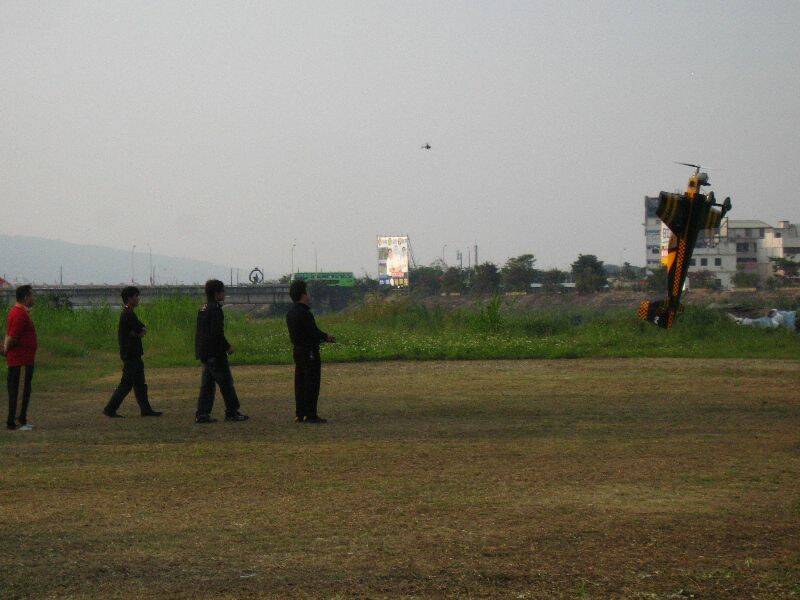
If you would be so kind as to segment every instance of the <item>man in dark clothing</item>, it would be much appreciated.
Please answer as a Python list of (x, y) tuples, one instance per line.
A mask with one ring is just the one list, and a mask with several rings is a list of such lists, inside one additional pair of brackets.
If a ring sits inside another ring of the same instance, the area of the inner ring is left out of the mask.
[(142, 357), (143, 353), (142, 339), (146, 333), (146, 327), (138, 318), (133, 310), (138, 306), (140, 298), (140, 291), (135, 286), (128, 286), (122, 290), (121, 294), (123, 305), (118, 328), (118, 340), (121, 358), (123, 362), (122, 376), (119, 384), (103, 410), (103, 414), (110, 418), (124, 418), (116, 412), (126, 396), (133, 389), (142, 417), (161, 416), (162, 412), (153, 410), (149, 402), (148, 393)]
[(224, 336), (224, 314), (221, 306), (225, 296), (225, 290), (223, 282), (219, 280), (208, 280), (205, 285), (207, 303), (198, 311), (195, 343), (196, 357), (201, 361), (203, 366), (196, 418), (196, 423), (211, 423), (217, 421), (211, 417), (215, 394), (215, 384), (219, 387), (225, 403), (225, 421), (244, 421), (249, 418), (239, 411), (240, 404), (235, 389), (227, 355), (233, 354), (234, 349)]
[(289, 292), (294, 304), (287, 314), (286, 320), (293, 349), (293, 355), (295, 366), (295, 397), (296, 411), (295, 422), (314, 423), (326, 423), (326, 419), (319, 417), (317, 409), (321, 378), (321, 367), (320, 344), (324, 342), (332, 343), (336, 341), (334, 336), (329, 335), (318, 328), (310, 308), (310, 295), (307, 290), (306, 281), (296, 280), (291, 283)]

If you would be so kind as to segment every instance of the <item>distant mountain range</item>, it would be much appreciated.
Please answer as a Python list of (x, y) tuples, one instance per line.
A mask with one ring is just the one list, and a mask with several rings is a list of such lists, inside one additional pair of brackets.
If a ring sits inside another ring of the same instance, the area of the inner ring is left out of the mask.
[[(118, 284), (131, 282), (131, 251), (99, 246), (78, 244), (29, 236), (13, 236), (0, 234), (0, 276), (12, 283), (56, 284), (60, 282), (63, 267), (63, 284)], [(156, 284), (184, 284), (201, 283), (212, 277), (228, 282), (230, 278), (230, 267), (197, 260), (153, 254), (152, 261)], [(135, 252), (133, 262), (133, 272), (136, 283), (150, 283), (150, 253)], [(247, 275), (241, 271), (241, 276), (244, 280)]]

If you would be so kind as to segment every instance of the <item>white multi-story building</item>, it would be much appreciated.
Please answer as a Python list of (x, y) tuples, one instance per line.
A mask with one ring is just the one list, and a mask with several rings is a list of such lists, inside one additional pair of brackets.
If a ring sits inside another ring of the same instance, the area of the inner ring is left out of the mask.
[(649, 197), (645, 196), (645, 220), (643, 224), (645, 228), (645, 234), (646, 268), (651, 269), (657, 268), (660, 264), (661, 258), (661, 228), (662, 222), (659, 218), (656, 213), (659, 201), (658, 197)]
[[(738, 270), (757, 274), (762, 281), (775, 274), (771, 258), (787, 258), (800, 261), (800, 225), (780, 220), (775, 228), (760, 220), (733, 220), (725, 218), (718, 230), (701, 232), (697, 245), (690, 260), (689, 272), (706, 271), (713, 273), (723, 288), (731, 288), (733, 277)], [(651, 269), (660, 266), (661, 250), (661, 221), (656, 215), (658, 197), (645, 197), (645, 223), (646, 266)]]

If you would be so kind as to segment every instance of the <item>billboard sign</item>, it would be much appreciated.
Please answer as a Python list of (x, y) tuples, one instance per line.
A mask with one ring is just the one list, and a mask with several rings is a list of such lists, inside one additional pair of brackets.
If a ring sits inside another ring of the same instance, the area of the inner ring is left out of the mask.
[(378, 236), (377, 242), (378, 250), (378, 278), (381, 285), (387, 285), (395, 287), (406, 287), (409, 283), (409, 236)]
[(672, 236), (672, 232), (666, 224), (662, 222), (661, 226), (660, 235), (661, 262), (664, 266), (668, 266), (668, 256), (669, 252), (670, 240)]

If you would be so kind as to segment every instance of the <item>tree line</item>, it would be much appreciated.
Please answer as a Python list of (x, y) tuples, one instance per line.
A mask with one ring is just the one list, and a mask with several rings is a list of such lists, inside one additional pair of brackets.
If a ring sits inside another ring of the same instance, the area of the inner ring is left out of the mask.
[(573, 282), (578, 293), (594, 293), (608, 286), (608, 275), (602, 261), (594, 255), (582, 254), (572, 263), (569, 271), (564, 271), (557, 268), (542, 270), (536, 268), (536, 257), (531, 254), (524, 254), (519, 256), (510, 258), (501, 266), (491, 262), (486, 262), (469, 268), (449, 267), (438, 261), (428, 266), (417, 266), (412, 268), (409, 274), (411, 291), (419, 295), (460, 294), (488, 295), (503, 292), (529, 292), (534, 284), (539, 284), (546, 291), (554, 291), (563, 289), (562, 283)]
[[(507, 292), (527, 293), (537, 284), (543, 292), (552, 293), (564, 291), (563, 283), (573, 283), (578, 294), (592, 294), (608, 288), (610, 277), (629, 289), (665, 293), (667, 285), (667, 270), (663, 265), (649, 270), (626, 262), (621, 266), (607, 266), (594, 255), (581, 253), (567, 270), (553, 269), (538, 269), (534, 254), (523, 254), (509, 259), (503, 265), (487, 262), (468, 268), (449, 266), (438, 260), (429, 265), (412, 267), (409, 272), (410, 292), (419, 296), (433, 296), (443, 294), (452, 294), (484, 296)], [(318, 281), (309, 281), (309, 288), (317, 303), (326, 309), (340, 310), (357, 298), (376, 293), (388, 294), (392, 290), (366, 275), (358, 280), (353, 288), (341, 288)], [(774, 276), (762, 284), (754, 273), (739, 271), (732, 277), (736, 288), (769, 287), (793, 284), (797, 286), (800, 263), (785, 259), (773, 259)], [(719, 289), (719, 282), (715, 274), (709, 271), (694, 271), (689, 274), (690, 285), (696, 288)]]

